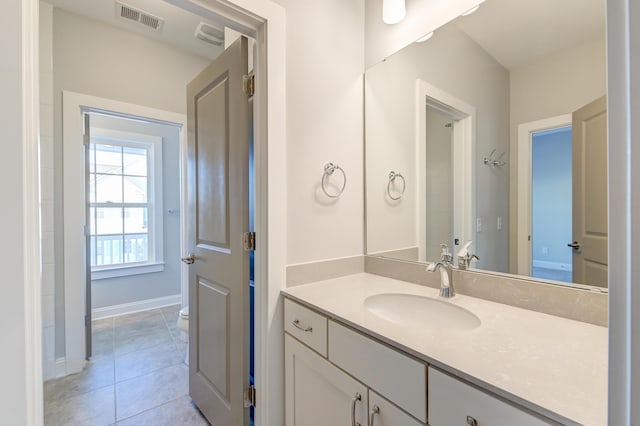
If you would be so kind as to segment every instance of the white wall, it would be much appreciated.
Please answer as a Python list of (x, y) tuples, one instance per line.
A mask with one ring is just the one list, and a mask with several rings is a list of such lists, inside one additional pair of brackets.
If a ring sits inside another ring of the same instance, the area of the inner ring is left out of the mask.
[(604, 40), (596, 40), (556, 54), (515, 70), (511, 71), (510, 94), (511, 109), (510, 114), (510, 230), (510, 271), (515, 272), (517, 268), (517, 178), (517, 160), (518, 156), (517, 135), (517, 128), (519, 124), (570, 113), (605, 94), (606, 90), (606, 60)]
[[(92, 280), (92, 309), (101, 308), (150, 299), (176, 295), (181, 293), (180, 213), (180, 133), (179, 128), (174, 126), (142, 122), (97, 115), (92, 115), (91, 126), (101, 128), (161, 137), (162, 142), (163, 222), (163, 250), (164, 270), (159, 272), (123, 277), (96, 280)], [(169, 214), (173, 210), (176, 214)]]
[(26, 395), (28, 380), (26, 360), (26, 337), (30, 334), (25, 320), (26, 298), (26, 286), (30, 284), (26, 282), (24, 271), (26, 264), (24, 253), (26, 243), (23, 238), (24, 216), (26, 212), (24, 205), (23, 154), (23, 133), (22, 122), (23, 118), (22, 43), (22, 2), (9, 2), (3, 5), (3, 12), (0, 16), (0, 53), (3, 64), (0, 68), (0, 128), (2, 130), (2, 156), (0, 156), (0, 192), (4, 206), (0, 228), (2, 239), (0, 243), (0, 269), (2, 273), (2, 286), (0, 286), (0, 308), (7, 321), (0, 334), (2, 343), (0, 350), (0, 374), (2, 381), (0, 388), (0, 411), (16, 425), (26, 424), (28, 417)]
[[(364, 69), (364, 4), (362, 0), (277, 0), (287, 10), (287, 170), (288, 222), (287, 261), (290, 264), (363, 254), (363, 104), (362, 73)], [(336, 163), (344, 169), (348, 179), (345, 191), (339, 199), (332, 201), (321, 192), (320, 185), (324, 164), (328, 162)]]
[[(502, 271), (507, 269), (508, 243), (507, 234), (504, 230), (508, 229), (508, 177), (506, 168), (485, 167), (481, 159), (496, 147), (497, 153), (508, 151), (509, 81), (508, 71), (454, 25), (449, 25), (438, 30), (430, 40), (424, 43), (415, 43), (367, 71), (365, 100), (367, 112), (366, 123), (367, 145), (367, 252), (387, 251), (416, 245), (417, 231), (416, 184), (415, 105), (415, 84), (417, 77), (477, 109), (476, 154), (474, 161), (477, 194), (476, 213), (485, 223), (484, 230), (476, 236), (476, 251), (481, 260), (477, 266), (481, 268)], [(386, 188), (386, 176), (391, 169), (399, 169), (407, 178), (407, 192), (401, 203), (395, 205), (387, 202), (383, 195)], [(496, 225), (498, 215), (504, 220), (503, 231), (498, 231)]]
[(55, 145), (54, 152), (55, 186), (55, 221), (56, 243), (55, 247), (56, 277), (56, 357), (64, 356), (64, 286), (62, 238), (57, 237), (63, 233), (62, 179), (62, 168), (61, 92), (66, 90), (157, 108), (173, 112), (186, 113), (186, 84), (202, 70), (209, 61), (162, 44), (154, 40), (118, 29), (56, 8), (53, 15), (54, 106)]

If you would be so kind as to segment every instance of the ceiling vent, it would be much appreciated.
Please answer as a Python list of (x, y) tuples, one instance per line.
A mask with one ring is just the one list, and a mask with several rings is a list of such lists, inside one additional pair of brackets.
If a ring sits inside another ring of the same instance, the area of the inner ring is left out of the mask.
[(223, 45), (224, 37), (224, 31), (221, 29), (209, 24), (204, 22), (200, 22), (195, 31), (195, 37), (201, 40), (214, 45), (219, 46)]
[(135, 23), (155, 32), (161, 32), (164, 23), (164, 19), (126, 4), (116, 1), (116, 17), (122, 20)]

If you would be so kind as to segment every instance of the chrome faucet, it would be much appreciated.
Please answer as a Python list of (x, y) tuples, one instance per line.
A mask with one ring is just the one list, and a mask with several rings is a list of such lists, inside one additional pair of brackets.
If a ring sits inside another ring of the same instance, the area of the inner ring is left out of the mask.
[(452, 264), (453, 257), (446, 244), (441, 244), (441, 258), (440, 262), (430, 264), (426, 270), (429, 272), (434, 272), (439, 269), (441, 278), (440, 296), (446, 298), (450, 298), (456, 295), (453, 284), (452, 269), (453, 265)]
[(470, 253), (470, 248), (473, 241), (468, 241), (457, 254), (458, 269), (462, 270), (466, 270), (471, 266), (471, 262), (474, 260), (478, 261), (479, 259), (478, 255)]

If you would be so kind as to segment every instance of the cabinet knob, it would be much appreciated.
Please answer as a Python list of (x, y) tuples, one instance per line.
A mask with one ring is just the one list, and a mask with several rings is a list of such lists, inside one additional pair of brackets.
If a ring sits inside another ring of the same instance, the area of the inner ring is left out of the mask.
[(476, 419), (471, 416), (467, 416), (466, 421), (466, 425), (469, 426), (477, 426), (478, 424)]

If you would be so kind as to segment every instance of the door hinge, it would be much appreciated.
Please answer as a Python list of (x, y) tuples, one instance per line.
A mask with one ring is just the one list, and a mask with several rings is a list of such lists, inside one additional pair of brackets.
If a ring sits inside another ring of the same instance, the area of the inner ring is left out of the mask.
[(244, 406), (245, 408), (254, 407), (256, 406), (256, 390), (254, 386), (252, 384), (244, 393)]
[(256, 236), (255, 232), (245, 232), (243, 235), (243, 247), (245, 251), (254, 251), (256, 248)]
[(255, 92), (255, 76), (254, 74), (250, 74), (248, 75), (244, 75), (243, 78), (243, 92), (249, 96), (253, 96)]
[(85, 326), (86, 327), (88, 327), (90, 324), (90, 317), (87, 315), (86, 314), (84, 318)]
[(83, 144), (86, 148), (87, 147), (90, 145), (90, 135), (86, 133), (84, 133), (83, 136)]
[(83, 228), (84, 236), (86, 237), (90, 237), (90, 231), (88, 226), (86, 225), (84, 225)]

